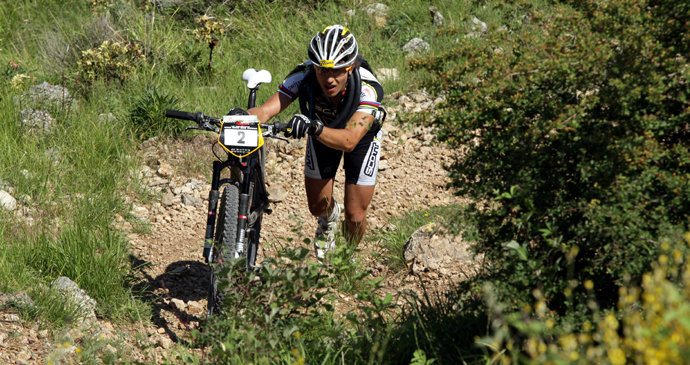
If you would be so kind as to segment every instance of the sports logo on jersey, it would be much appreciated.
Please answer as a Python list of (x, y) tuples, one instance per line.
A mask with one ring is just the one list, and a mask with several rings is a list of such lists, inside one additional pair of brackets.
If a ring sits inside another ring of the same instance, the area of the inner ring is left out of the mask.
[(368, 159), (366, 163), (367, 163), (364, 173), (366, 175), (370, 177), (372, 177), (375, 172), (376, 165), (377, 161), (377, 157), (379, 152), (379, 144), (377, 143), (373, 143), (372, 145), (372, 149)]

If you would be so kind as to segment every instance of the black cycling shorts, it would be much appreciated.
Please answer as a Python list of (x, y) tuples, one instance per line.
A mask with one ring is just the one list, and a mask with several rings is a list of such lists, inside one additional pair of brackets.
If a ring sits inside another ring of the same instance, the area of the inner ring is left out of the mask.
[(344, 159), (345, 179), (346, 183), (351, 183), (364, 186), (371, 186), (375, 185), (381, 153), (382, 130), (379, 126), (378, 130), (371, 130), (365, 135), (352, 152), (345, 152), (328, 147), (310, 136), (308, 137), (305, 158), (305, 176), (314, 179), (331, 179), (335, 177), (340, 163), (341, 158), (344, 153)]

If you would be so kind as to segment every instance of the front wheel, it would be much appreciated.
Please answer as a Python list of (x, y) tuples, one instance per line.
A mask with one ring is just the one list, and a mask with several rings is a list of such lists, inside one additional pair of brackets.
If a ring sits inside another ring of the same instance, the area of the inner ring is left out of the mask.
[(211, 274), (211, 280), (208, 297), (208, 308), (209, 314), (219, 313), (225, 296), (224, 292), (218, 290), (218, 277), (216, 274), (234, 258), (237, 230), (237, 221), (239, 205), (239, 188), (235, 185), (231, 184), (226, 186), (223, 192), (218, 213), (213, 259), (213, 263), (217, 264)]
[[(261, 227), (263, 215), (263, 210), (258, 212), (256, 220), (249, 226), (247, 231), (245, 251), (246, 255), (246, 267), (247, 271), (255, 269), (255, 265), (259, 246)], [(252, 179), (252, 204), (250, 208), (250, 213), (254, 213), (259, 208), (265, 204), (267, 200), (263, 183), (260, 173), (261, 173), (261, 169), (257, 168), (254, 172)]]

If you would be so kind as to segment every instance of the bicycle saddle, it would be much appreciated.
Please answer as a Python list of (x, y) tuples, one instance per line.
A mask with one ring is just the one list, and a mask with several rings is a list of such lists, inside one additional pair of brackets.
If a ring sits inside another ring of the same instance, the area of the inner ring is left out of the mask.
[(266, 70), (262, 70), (258, 71), (252, 68), (251, 68), (244, 71), (242, 75), (242, 80), (246, 81), (248, 89), (254, 89), (259, 87), (263, 83), (269, 83), (273, 80), (270, 72)]

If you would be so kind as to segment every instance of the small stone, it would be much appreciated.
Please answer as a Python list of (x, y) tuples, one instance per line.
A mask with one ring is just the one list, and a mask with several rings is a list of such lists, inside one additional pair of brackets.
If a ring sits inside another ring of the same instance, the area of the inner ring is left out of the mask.
[(197, 301), (189, 301), (187, 304), (188, 313), (189, 312), (192, 314), (200, 314), (204, 312), (205, 312), (205, 306), (201, 303)]
[(203, 205), (203, 200), (200, 198), (195, 197), (191, 195), (183, 194), (182, 197), (182, 201), (184, 205), (198, 207)]
[(350, 17), (351, 17), (355, 16), (356, 12), (354, 9), (349, 9), (351, 10), (346, 11), (346, 15)]
[(480, 31), (483, 33), (486, 33), (488, 28), (487, 24), (484, 22), (475, 17), (473, 17), (472, 20), (472, 22), (475, 26), (472, 27), (472, 30), (477, 30), (477, 26), (480, 27)]
[(187, 306), (184, 301), (181, 300), (176, 298), (172, 298), (174, 299), (171, 299), (171, 305), (175, 308), (179, 309), (180, 310), (185, 310)]
[(162, 334), (164, 334), (166, 332), (165, 328), (162, 327), (157, 329), (157, 333)]
[(414, 100), (416, 102), (422, 102), (426, 100), (427, 98), (424, 94), (420, 93), (414, 93), (410, 95), (413, 101)]
[(3, 321), (8, 322), (18, 322), (20, 321), (20, 317), (16, 314), (12, 313), (8, 314), (3, 314)]
[(420, 38), (413, 38), (403, 47), (403, 51), (410, 55), (414, 55), (429, 51), (430, 50), (430, 46), (427, 42)]
[(164, 194), (161, 200), (161, 204), (165, 206), (172, 206), (174, 203), (174, 196), (173, 194), (168, 192), (169, 193)]
[(172, 342), (169, 338), (161, 336), (161, 337), (158, 338), (157, 343), (159, 346), (165, 349), (167, 349), (171, 347), (172, 346)]
[(378, 171), (386, 171), (388, 168), (388, 161), (386, 160), (380, 160), (379, 165)]
[(13, 211), (15, 210), (17, 206), (17, 202), (15, 198), (10, 195), (10, 193), (9, 193), (4, 190), (0, 190), (0, 207), (7, 211)]
[(103, 114), (99, 114), (98, 118), (97, 118), (99, 123), (113, 123), (117, 121), (117, 119), (114, 114), (110, 113), (105, 114), (104, 112)]
[(267, 192), (269, 193), (269, 202), (280, 202), (284, 200), (287, 196), (287, 192), (285, 188), (281, 185), (272, 185), (267, 188)]
[(168, 163), (166, 162), (162, 162), (157, 171), (158, 175), (162, 177), (168, 177), (172, 176), (174, 172), (172, 166)]
[(41, 330), (37, 332), (37, 334), (39, 339), (44, 339), (48, 337), (49, 331), (47, 330)]

